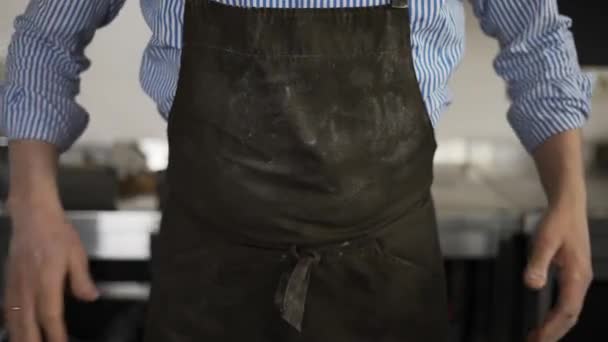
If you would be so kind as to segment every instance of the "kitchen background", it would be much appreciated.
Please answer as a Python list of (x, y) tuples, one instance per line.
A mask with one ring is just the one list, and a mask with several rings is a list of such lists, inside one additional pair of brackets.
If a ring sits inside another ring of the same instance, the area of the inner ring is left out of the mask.
[[(117, 140), (147, 137), (164, 137), (164, 123), (156, 113), (154, 104), (140, 89), (138, 82), (139, 65), (142, 52), (150, 34), (141, 14), (138, 1), (127, 1), (119, 17), (109, 26), (99, 31), (86, 53), (93, 62), (91, 68), (82, 77), (82, 90), (79, 100), (92, 115), (91, 124), (83, 137), (82, 142), (113, 142)], [(466, 28), (467, 32), (466, 55), (451, 83), (455, 101), (440, 123), (438, 129), (438, 138), (442, 140), (465, 137), (502, 140), (511, 144), (517, 142), (505, 119), (508, 104), (503, 83), (495, 74), (492, 68), (492, 61), (497, 52), (497, 43), (482, 33), (467, 1), (465, 1), (467, 14)], [(592, 118), (585, 131), (588, 139), (608, 137), (608, 67), (595, 73), (599, 77), (594, 96)], [(13, 18), (25, 8), (27, 0), (3, 0), (0, 9), (0, 60), (5, 54), (12, 30)]]
[[(539, 211), (544, 206), (544, 198), (529, 158), (519, 144), (505, 118), (508, 105), (504, 83), (493, 71), (492, 61), (498, 50), (497, 43), (482, 33), (469, 5), (465, 0), (467, 43), (465, 57), (451, 81), (454, 103), (439, 123), (435, 195), (437, 203), (442, 246), (445, 255), (449, 284), (453, 341), (520, 341), (526, 329), (535, 323), (553, 302), (556, 291), (551, 287), (539, 294), (530, 293), (521, 288), (520, 276)], [(71, 166), (60, 181), (66, 206), (77, 210), (70, 213), (91, 255), (93, 269), (108, 300), (95, 308), (96, 325), (85, 319), (92, 309), (71, 303), (70, 326), (75, 337), (103, 340), (111, 336), (125, 342), (136, 340), (147, 288), (146, 266), (158, 219), (157, 210), (159, 183), (162, 190), (162, 170), (166, 164), (165, 127), (152, 102), (140, 89), (138, 78), (140, 58), (150, 33), (141, 16), (138, 1), (127, 1), (119, 17), (109, 26), (99, 31), (87, 51), (93, 65), (83, 76), (79, 101), (91, 114), (91, 124), (75, 149), (63, 157), (64, 164)], [(608, 303), (608, 174), (597, 166), (606, 165), (606, 152), (596, 145), (608, 139), (608, 59), (604, 66), (585, 67), (595, 81), (591, 118), (584, 131), (586, 159), (589, 169), (590, 218), (592, 229), (596, 279), (579, 325), (566, 341), (608, 341), (605, 329), (600, 333), (602, 303)], [(5, 57), (14, 18), (27, 5), (27, 0), (3, 0), (0, 6), (0, 65)], [(89, 168), (86, 173), (75, 166), (100, 164), (111, 167), (112, 173)], [(2, 197), (2, 174), (7, 170), (0, 153), (0, 201)]]

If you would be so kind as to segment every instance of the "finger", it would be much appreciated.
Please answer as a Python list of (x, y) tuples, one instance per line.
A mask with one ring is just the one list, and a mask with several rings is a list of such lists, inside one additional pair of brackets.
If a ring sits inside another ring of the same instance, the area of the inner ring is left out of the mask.
[(63, 268), (55, 266), (56, 267), (49, 267), (43, 271), (41, 275), (42, 279), (38, 292), (37, 301), (38, 306), (37, 310), (38, 318), (41, 323), (44, 333), (46, 342), (67, 342), (67, 334), (63, 318), (64, 288), (65, 272), (60, 272)]
[(548, 271), (553, 259), (559, 248), (559, 240), (542, 231), (536, 238), (531, 257), (529, 261), (524, 275), (524, 279), (527, 286), (533, 289), (542, 289), (546, 284)]
[(560, 292), (557, 305), (549, 317), (548, 317), (540, 331), (540, 335), (548, 341), (556, 341), (565, 336), (570, 329), (575, 326), (582, 309), (586, 293), (589, 284), (585, 276), (575, 269), (571, 268), (562, 270), (560, 277)]
[(7, 281), (5, 291), (5, 316), (9, 335), (11, 342), (41, 342), (40, 330), (36, 322), (34, 299), (35, 297), (35, 292), (31, 286), (32, 282), (25, 272), (21, 272), (18, 267), (9, 264), (9, 270), (7, 274)]
[(531, 338), (530, 342), (556, 342), (557, 340), (556, 338), (557, 334), (554, 330), (554, 323), (556, 319), (556, 311), (552, 311), (546, 316), (544, 321), (539, 328), (530, 334)]
[(22, 306), (21, 310), (15, 311), (10, 310), (6, 315), (9, 338), (11, 342), (42, 342), (39, 325), (38, 327), (36, 323), (35, 311), (33, 306)]
[(99, 295), (95, 285), (90, 275), (88, 260), (86, 254), (82, 249), (78, 249), (70, 259), (69, 272), (70, 287), (75, 297), (85, 301), (93, 301), (97, 299)]

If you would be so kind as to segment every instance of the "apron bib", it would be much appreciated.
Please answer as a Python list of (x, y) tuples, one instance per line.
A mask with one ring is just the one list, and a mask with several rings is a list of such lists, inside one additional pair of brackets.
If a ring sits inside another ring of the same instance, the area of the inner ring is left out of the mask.
[(180, 80), (168, 127), (170, 158), (167, 174), (169, 193), (157, 245), (153, 251), (154, 275), (146, 338), (148, 342), (186, 341), (323, 342), (444, 341), (448, 329), (443, 270), (430, 191), (435, 140), (413, 68), (408, 11), (402, 1), (394, 6), (345, 9), (244, 9), (201, 0), (186, 0)]

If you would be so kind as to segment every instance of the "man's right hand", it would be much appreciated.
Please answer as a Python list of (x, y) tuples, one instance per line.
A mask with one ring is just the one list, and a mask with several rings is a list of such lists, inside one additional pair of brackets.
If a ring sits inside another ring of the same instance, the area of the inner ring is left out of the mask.
[(68, 282), (72, 293), (78, 298), (87, 301), (97, 299), (97, 291), (89, 275), (87, 256), (78, 235), (65, 216), (58, 193), (56, 181), (58, 152), (55, 146), (44, 142), (29, 140), (14, 140), (9, 143), (10, 189), (7, 205), (12, 222), (12, 234), (7, 265), (6, 293), (4, 302), (9, 333), (11, 342), (67, 342), (67, 335), (63, 316), (64, 291)]
[(13, 225), (13, 234), (11, 239), (7, 267), (7, 282), (5, 298), (5, 308), (11, 342), (67, 342), (67, 336), (63, 314), (65, 285), (69, 281), (69, 287), (76, 298), (87, 301), (95, 300), (98, 295), (94, 284), (89, 275), (87, 255), (76, 232), (69, 222), (64, 218), (63, 213), (46, 213), (37, 208), (13, 208), (11, 214)]
[(40, 331), (45, 335), (45, 342), (67, 342), (67, 337), (63, 315), (65, 283), (69, 281), (69, 287), (77, 298), (87, 301), (96, 300), (97, 291), (89, 275), (87, 257), (77, 233), (61, 213), (44, 213), (32, 208), (10, 210), (13, 222), (13, 234), (11, 239), (7, 267), (7, 283), (5, 301), (6, 314), (11, 342), (41, 342)]

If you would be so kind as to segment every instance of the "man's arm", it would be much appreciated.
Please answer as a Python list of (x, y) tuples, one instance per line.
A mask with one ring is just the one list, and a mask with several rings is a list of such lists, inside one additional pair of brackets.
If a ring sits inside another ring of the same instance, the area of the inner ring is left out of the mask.
[(553, 265), (559, 267), (560, 294), (558, 304), (531, 337), (531, 341), (556, 341), (565, 335), (576, 323), (581, 312), (585, 296), (592, 279), (591, 256), (587, 219), (585, 183), (581, 147), (581, 137), (580, 130), (572, 130), (551, 137), (534, 151), (534, 157), (547, 197), (549, 208), (538, 227), (534, 249), (525, 273), (525, 282), (531, 289), (540, 289), (546, 286), (549, 268)]
[(118, 12), (124, 0), (69, 1), (65, 0), (46, 1), (32, 0), (23, 15), (16, 20), (16, 31), (9, 49), (7, 84), (0, 120), (3, 130), (9, 137), (10, 187), (8, 206), (13, 228), (8, 261), (5, 309), (11, 340), (21, 342), (66, 342), (67, 338), (63, 317), (63, 298), (64, 284), (69, 281), (69, 286), (76, 297), (85, 300), (93, 300), (97, 294), (88, 272), (86, 254), (76, 232), (64, 216), (56, 185), (57, 162), (59, 153), (68, 148), (83, 131), (87, 121), (87, 113), (73, 101), (79, 90), (79, 75), (89, 64), (83, 52), (97, 28), (109, 22)]
[(87, 113), (74, 100), (79, 91), (80, 83), (79, 74), (88, 68), (89, 62), (84, 54), (84, 50), (93, 37), (96, 29), (106, 24), (114, 18), (123, 4), (125, 0), (112, 0), (90, 1), (83, 0), (71, 1), (61, 0), (53, 1), (31, 0), (24, 13), (15, 20), (15, 32), (8, 50), (6, 84), (0, 120), (1, 129), (10, 140), (23, 139), (40, 140), (56, 145), (62, 151), (68, 148), (84, 130), (88, 121)]
[(558, 304), (542, 325), (530, 335), (529, 341), (540, 342), (558, 341), (574, 325), (580, 312), (591, 277), (590, 251), (586, 213), (586, 200), (580, 130), (586, 120), (590, 107), (591, 86), (589, 80), (581, 72), (578, 62), (572, 34), (569, 30), (570, 20), (558, 14), (557, 0), (471, 0), (485, 32), (498, 40), (501, 49), (494, 64), (497, 73), (506, 80), (512, 104), (508, 113), (509, 122), (524, 145), (533, 156), (548, 199), (549, 207), (539, 227), (532, 256), (525, 274), (525, 283), (535, 290), (545, 286), (549, 267), (553, 264), (560, 268), (560, 296)]
[[(63, 291), (68, 276), (72, 293), (81, 300), (90, 301), (96, 298), (97, 292), (89, 275), (87, 257), (76, 233), (64, 216), (57, 189), (56, 176), (58, 150), (56, 146), (45, 142), (30, 140), (15, 140), (10, 142), (10, 193), (7, 207), (12, 220), (13, 231), (7, 265), (7, 278), (4, 308), (11, 340), (22, 342), (67, 342), (66, 330), (63, 321)], [(47, 338), (42, 340), (41, 333)]]
[(508, 93), (512, 102), (508, 115), (509, 122), (528, 151), (532, 152), (553, 135), (582, 127), (590, 110), (591, 82), (581, 71), (578, 62), (573, 37), (569, 29), (571, 23), (569, 19), (558, 14), (557, 0), (469, 0), (474, 4), (475, 13), (480, 19), (481, 26), (485, 33), (499, 41), (500, 51), (494, 62), (495, 71), (506, 81)]

